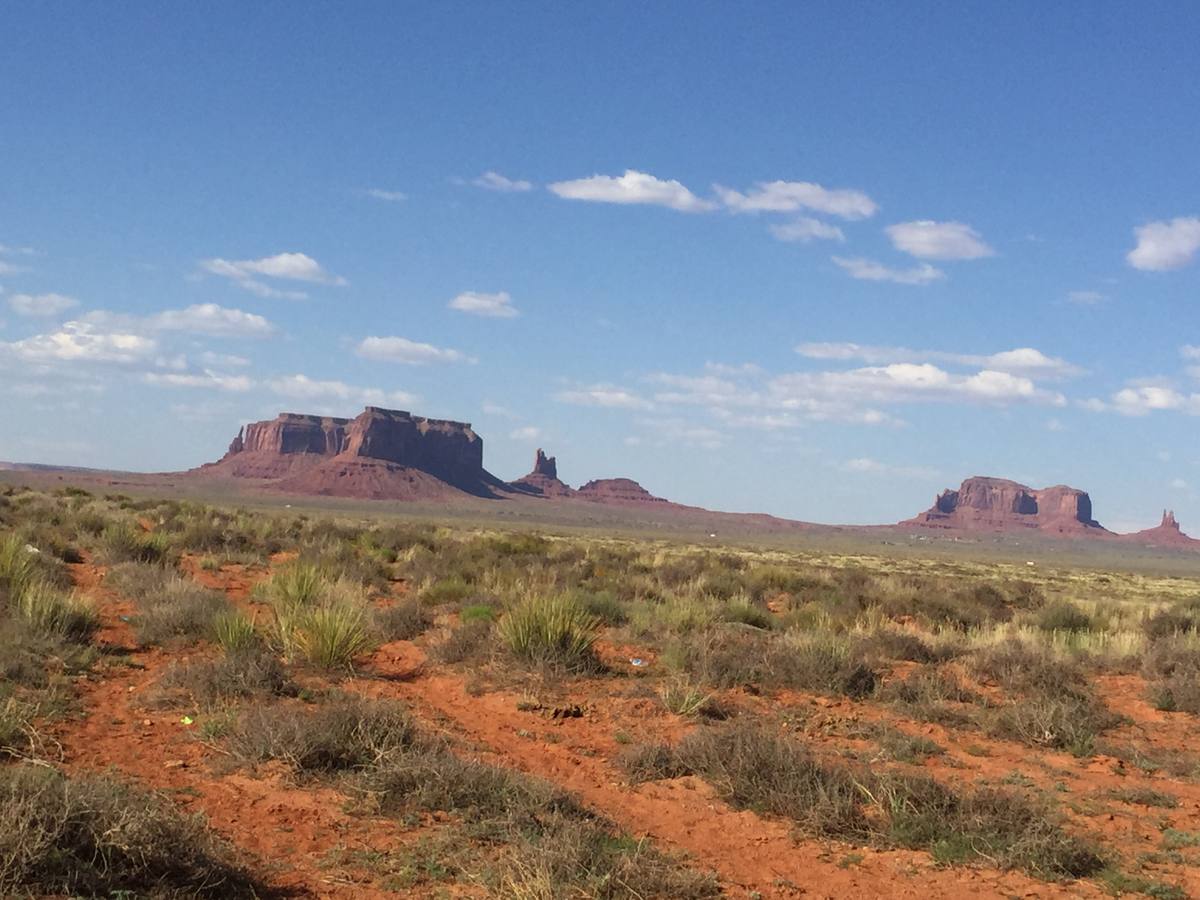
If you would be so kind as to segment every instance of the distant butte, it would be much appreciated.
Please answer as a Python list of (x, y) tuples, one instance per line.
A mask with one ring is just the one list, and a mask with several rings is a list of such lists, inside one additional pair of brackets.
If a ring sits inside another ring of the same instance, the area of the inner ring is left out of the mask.
[(1093, 517), (1091, 499), (1085, 491), (1061, 485), (1038, 490), (1010, 480), (985, 477), (974, 477), (964, 480), (957, 490), (948, 489), (937, 496), (931, 509), (899, 525), (927, 528), (1001, 532), (1035, 530), (1046, 533), (1069, 535), (1101, 534), (1110, 535)]
[[(483, 442), (468, 423), (417, 416), (405, 411), (368, 407), (354, 419), (292, 413), (242, 426), (222, 459), (190, 471), (188, 477), (237, 479), (250, 488), (300, 495), (321, 495), (391, 501), (451, 500), (470, 496), (495, 500), (526, 498), (541, 503), (595, 503), (704, 522), (707, 528), (722, 520), (789, 530), (824, 527), (764, 515), (716, 512), (674, 503), (652, 494), (631, 478), (592, 479), (576, 489), (559, 478), (557, 460), (538, 448), (529, 473), (509, 483), (498, 479), (483, 467)], [(975, 476), (939, 494), (929, 509), (894, 526), (872, 526), (861, 530), (895, 529), (951, 535), (985, 533), (1116, 540), (1167, 549), (1200, 550), (1200, 541), (1183, 533), (1172, 511), (1164, 511), (1159, 526), (1122, 536), (1103, 528), (1095, 518), (1089, 493), (1064, 485), (1036, 489), (1009, 479)], [(827, 526), (854, 531), (857, 526)]]

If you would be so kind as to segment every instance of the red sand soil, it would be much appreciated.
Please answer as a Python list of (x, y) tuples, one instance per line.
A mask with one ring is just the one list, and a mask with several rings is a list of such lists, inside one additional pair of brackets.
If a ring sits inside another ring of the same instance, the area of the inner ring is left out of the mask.
[[(546, 688), (531, 679), (526, 693), (516, 688), (478, 693), (468, 676), (436, 667), (427, 657), (420, 642), (397, 641), (379, 648), (342, 687), (369, 696), (402, 699), (428, 728), (448, 730), (483, 760), (556, 782), (634, 836), (649, 836), (664, 849), (685, 852), (697, 868), (715, 871), (731, 897), (826, 898), (1106, 897), (1094, 881), (1060, 885), (983, 867), (938, 868), (922, 851), (887, 851), (798, 837), (786, 820), (733, 809), (696, 777), (630, 786), (614, 762), (626, 735), (634, 741), (677, 740), (693, 725), (667, 713), (640, 679), (601, 679), (559, 687), (544, 705), (579, 705), (581, 718), (554, 719), (547, 709), (521, 709)], [(202, 743), (176, 712), (154, 711), (145, 699), (177, 653), (131, 649), (126, 664), (114, 658), (77, 686), (83, 714), (61, 723), (54, 729), (68, 771), (115, 770), (147, 786), (167, 792), (183, 809), (204, 813), (213, 829), (249, 856), (271, 887), (288, 896), (343, 898), (397, 896), (381, 888), (373, 874), (330, 859), (342, 850), (394, 851), (420, 837), (423, 828), (347, 811), (347, 797), (329, 788), (294, 784), (280, 768), (234, 769), (220, 748)], [(897, 718), (888, 707), (786, 692), (767, 697), (732, 692), (721, 701), (747, 711), (796, 711), (786, 718), (820, 753), (869, 744), (853, 736), (862, 723), (885, 721), (908, 732), (928, 736), (948, 750), (925, 764), (931, 773), (954, 781), (1019, 774), (1043, 788), (1066, 782), (1070, 798), (1081, 801), (1114, 788), (1153, 787), (1180, 798), (1176, 810), (1153, 810), (1110, 803), (1090, 814), (1085, 803), (1071, 816), (1080, 825), (1101, 834), (1127, 858), (1158, 848), (1164, 816), (1176, 827), (1194, 831), (1200, 816), (1200, 785), (1125, 770), (1114, 758), (1081, 759)], [(1134, 676), (1107, 676), (1098, 685), (1109, 704), (1132, 720), (1110, 736), (1115, 741), (1181, 749), (1197, 746), (1196, 720), (1154, 710), (1143, 700), (1144, 683)], [(126, 617), (132, 606), (102, 586), (103, 569), (85, 563), (70, 567), (77, 587), (96, 601), (103, 620), (100, 640), (116, 648), (136, 647)], [(236, 603), (247, 604), (252, 584), (266, 572), (234, 566), (206, 572), (192, 559), (184, 569), (204, 585), (226, 591)], [(1200, 895), (1200, 873), (1175, 868), (1162, 876)], [(655, 660), (637, 647), (605, 645), (602, 652), (615, 666), (635, 655)], [(446, 885), (403, 892), (422, 897)], [(452, 885), (455, 896), (472, 892)]]

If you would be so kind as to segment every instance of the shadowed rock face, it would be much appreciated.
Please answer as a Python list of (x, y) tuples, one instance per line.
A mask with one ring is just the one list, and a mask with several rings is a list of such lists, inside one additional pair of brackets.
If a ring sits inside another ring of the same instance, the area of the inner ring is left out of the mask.
[(538, 475), (553, 479), (557, 479), (556, 457), (547, 457), (541, 448), (536, 451), (534, 467), (531, 474)]
[(1086, 492), (1061, 485), (1039, 490), (1005, 479), (975, 477), (965, 480), (957, 490), (946, 490), (936, 498), (933, 506), (926, 512), (900, 524), (951, 529), (1001, 531), (1031, 529), (1061, 533), (1104, 532), (1093, 518), (1091, 499)]
[[(203, 467), (201, 471), (251, 478), (278, 479), (280, 489), (345, 496), (389, 497), (389, 481), (395, 482), (396, 499), (438, 494), (438, 482), (469, 492), (488, 494), (497, 481), (482, 468), (482, 441), (466, 423), (416, 417), (405, 411), (368, 407), (353, 420), (288, 413), (243, 427), (220, 462)], [(403, 473), (410, 469), (432, 478)]]

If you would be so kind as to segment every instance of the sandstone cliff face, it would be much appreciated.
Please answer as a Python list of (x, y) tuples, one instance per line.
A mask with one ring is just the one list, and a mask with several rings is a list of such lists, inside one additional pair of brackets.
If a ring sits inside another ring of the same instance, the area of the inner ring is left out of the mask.
[(1093, 518), (1091, 499), (1086, 492), (1060, 485), (1039, 490), (1005, 479), (975, 477), (965, 480), (957, 490), (946, 490), (936, 498), (933, 506), (926, 512), (901, 524), (950, 529), (1007, 531), (1028, 529), (1065, 534), (1104, 531)]
[(278, 480), (277, 488), (296, 492), (385, 498), (394, 493), (397, 499), (436, 495), (448, 486), (472, 493), (487, 493), (499, 482), (482, 468), (482, 442), (468, 424), (413, 416), (409, 412), (368, 407), (354, 420), (285, 413), (272, 420), (248, 424), (241, 430), (220, 462), (203, 467), (200, 471), (237, 477)]

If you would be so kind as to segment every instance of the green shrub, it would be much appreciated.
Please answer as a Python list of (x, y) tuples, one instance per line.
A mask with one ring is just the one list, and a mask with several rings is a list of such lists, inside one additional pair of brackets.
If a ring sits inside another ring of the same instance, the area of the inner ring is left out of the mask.
[(498, 629), (501, 639), (513, 655), (527, 663), (573, 672), (594, 671), (600, 667), (593, 648), (598, 635), (599, 622), (571, 597), (552, 595), (530, 597), (508, 611), (500, 621)]
[(0, 542), (0, 588), (14, 600), (19, 600), (24, 591), (38, 576), (38, 554), (27, 548), (27, 544), (19, 535), (11, 534)]
[(168, 536), (158, 532), (143, 533), (131, 524), (109, 524), (100, 535), (98, 547), (98, 551), (101, 561), (108, 565), (124, 562), (159, 563), (169, 561), (173, 554)]
[(420, 592), (419, 596), (422, 603), (430, 606), (449, 605), (461, 603), (474, 593), (474, 588), (460, 576), (450, 576), (436, 581), (424, 587)]

